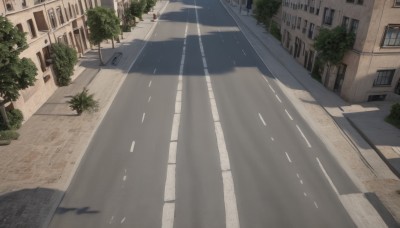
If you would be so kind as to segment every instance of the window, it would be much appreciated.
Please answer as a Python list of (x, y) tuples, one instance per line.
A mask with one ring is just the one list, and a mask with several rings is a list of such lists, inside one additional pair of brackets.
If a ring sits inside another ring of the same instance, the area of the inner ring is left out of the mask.
[(33, 13), (36, 22), (36, 26), (39, 31), (41, 31), (45, 32), (49, 30), (49, 28), (46, 21), (45, 16), (43, 11), (38, 11)]
[(364, 0), (356, 0), (356, 4), (361, 5), (363, 5)]
[(310, 24), (308, 32), (308, 38), (313, 39), (314, 25), (315, 24), (311, 23)]
[(327, 8), (325, 8), (324, 11), (323, 24), (328, 25), (332, 25), (333, 19), (334, 14), (335, 10)]
[(59, 6), (56, 10), (57, 15), (58, 19), (61, 24), (64, 24), (64, 20), (61, 8)]
[(373, 85), (374, 87), (385, 86), (389, 86), (391, 85), (395, 70), (381, 70), (377, 71), (377, 76), (375, 80)]
[(308, 25), (308, 21), (306, 20), (304, 20), (304, 24), (302, 32), (304, 35), (306, 33), (307, 25)]
[(85, 14), (84, 13), (82, 2), (83, 1), (79, 0), (79, 4), (81, 15)]
[(14, 8), (11, 2), (7, 2), (6, 5), (7, 12), (8, 11), (13, 11), (14, 9)]
[(29, 30), (31, 37), (31, 38), (35, 38), (36, 36), (36, 32), (32, 19), (29, 19), (27, 22)]
[(22, 3), (21, 4), (23, 8), (27, 7), (27, 5), (26, 0), (22, 0)]
[(23, 30), (22, 23), (21, 25), (20, 23), (16, 25), (16, 28), (21, 32), (25, 32)]
[(400, 7), (400, 0), (394, 0), (394, 6), (396, 7)]
[(400, 25), (388, 25), (385, 32), (385, 36), (384, 37), (382, 46), (400, 46)]
[(350, 22), (350, 21), (349, 17), (344, 16), (342, 22), (342, 27), (346, 28), (346, 30), (348, 30)]
[(46, 71), (46, 67), (42, 56), (40, 52), (37, 52), (36, 55), (39, 63), (41, 67), (42, 72), (45, 72)]
[(347, 3), (354, 3), (354, 0), (346, 0)]
[(355, 19), (351, 19), (350, 28), (350, 32), (354, 33), (355, 35), (357, 32), (359, 21)]
[(51, 25), (53, 29), (57, 27), (57, 22), (55, 16), (53, 8), (52, 10), (51, 8), (48, 12)]
[(372, 95), (368, 96), (368, 102), (377, 101), (384, 101), (387, 95), (385, 94), (382, 94), (378, 95)]
[(300, 29), (301, 23), (301, 18), (299, 17), (297, 21), (297, 29)]

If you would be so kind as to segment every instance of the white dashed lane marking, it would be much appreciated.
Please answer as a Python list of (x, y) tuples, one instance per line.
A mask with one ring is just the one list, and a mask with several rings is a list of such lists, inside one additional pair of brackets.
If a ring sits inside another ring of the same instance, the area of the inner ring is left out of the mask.
[(262, 122), (265, 127), (266, 125), (266, 123), (263, 118), (261, 114), (259, 113), (258, 112), (259, 117)]
[(130, 152), (133, 152), (134, 150), (135, 145), (135, 141), (132, 141), (130, 149)]
[(311, 145), (306, 137), (299, 126), (297, 124), (296, 126), (297, 128), (300, 133), (306, 142), (308, 147), (311, 148)]

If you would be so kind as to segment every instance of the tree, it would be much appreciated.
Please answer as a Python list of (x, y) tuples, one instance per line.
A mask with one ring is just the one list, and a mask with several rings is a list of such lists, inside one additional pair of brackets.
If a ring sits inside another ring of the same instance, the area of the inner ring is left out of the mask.
[[(114, 37), (118, 36), (120, 33), (119, 18), (115, 14), (113, 10), (106, 8), (101, 7), (97, 7), (87, 11), (87, 23), (90, 29), (90, 34), (89, 39), (94, 45), (98, 45), (98, 49), (99, 57), (101, 65), (105, 65), (104, 64), (101, 53), (101, 42), (105, 40), (110, 39), (114, 41)], [(112, 46), (114, 47), (114, 42)]]
[(281, 4), (281, 0), (256, 0), (255, 5), (256, 5), (255, 14), (257, 21), (262, 23), (269, 27), (271, 26), (271, 21), (272, 17), (276, 14)]
[(156, 0), (146, 0), (146, 5), (144, 11), (146, 13), (150, 12), (150, 11), (156, 4)]
[(28, 47), (26, 40), (25, 34), (12, 25), (6, 18), (0, 16), (0, 93), (0, 111), (6, 126), (9, 128), (11, 127), (9, 121), (5, 108), (5, 104), (12, 101), (16, 101), (20, 97), (19, 91), (27, 88), (33, 85), (36, 80), (35, 76), (37, 75), (37, 69), (35, 65), (30, 59), (24, 58), (19, 58), (19, 54)]
[(321, 29), (319, 34), (316, 38), (314, 45), (315, 49), (318, 51), (318, 55), (322, 62), (327, 64), (336, 65), (341, 62), (344, 56), (345, 52), (351, 49), (354, 43), (355, 37), (354, 33), (348, 33), (344, 27), (338, 26), (331, 30), (324, 28)]
[(58, 44), (53, 44), (52, 47), (52, 52), (53, 68), (57, 77), (57, 84), (60, 86), (66, 86), (70, 84), (71, 80), (71, 76), (72, 76), (74, 71), (74, 67), (78, 60), (76, 50), (64, 44), (60, 43)]
[(355, 34), (351, 32), (347, 32), (346, 28), (342, 27), (343, 26), (338, 26), (331, 30), (324, 28), (321, 29), (314, 43), (314, 47), (318, 54), (317, 58), (320, 60), (323, 65), (327, 65), (328, 69), (327, 68), (327, 73), (328, 77), (330, 72), (331, 66), (335, 66), (341, 62), (346, 52), (351, 49), (354, 43), (355, 39)]
[(130, 13), (135, 17), (137, 17), (142, 20), (142, 15), (144, 11), (145, 3), (143, 0), (138, 1), (134, 0), (132, 0), (129, 9)]
[(99, 105), (98, 101), (93, 99), (94, 94), (88, 94), (88, 89), (83, 87), (83, 91), (75, 95), (67, 102), (72, 110), (76, 111), (78, 115), (81, 115), (83, 112), (88, 111), (89, 113), (94, 112), (98, 110)]

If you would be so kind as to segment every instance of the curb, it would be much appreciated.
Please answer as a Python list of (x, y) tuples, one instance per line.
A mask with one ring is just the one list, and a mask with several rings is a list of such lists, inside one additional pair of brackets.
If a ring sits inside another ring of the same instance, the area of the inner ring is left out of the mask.
[(371, 147), (385, 163), (394, 174), (399, 178), (400, 178), (400, 172), (393, 167), (392, 165), (384, 155), (380, 149), (368, 138), (366, 134), (362, 132), (359, 128), (353, 121), (353, 120), (345, 115), (344, 116), (351, 125), (361, 136)]

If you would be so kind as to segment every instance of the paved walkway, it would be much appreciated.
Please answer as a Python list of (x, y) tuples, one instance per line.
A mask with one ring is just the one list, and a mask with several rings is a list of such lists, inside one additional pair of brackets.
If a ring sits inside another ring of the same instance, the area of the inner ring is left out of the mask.
[[(317, 132), (333, 154), (361, 190), (365, 193), (363, 197), (367, 199), (381, 215), (389, 226), (398, 226), (400, 222), (400, 194), (396, 192), (400, 187), (400, 181), (396, 175), (400, 176), (400, 130), (384, 122), (384, 117), (388, 115), (393, 102), (371, 102), (359, 104), (350, 104), (344, 101), (336, 94), (326, 89), (323, 85), (312, 78), (309, 72), (302, 67), (282, 46), (280, 42), (267, 32), (262, 25), (258, 25), (254, 17), (248, 16), (243, 5), (241, 10), (235, 1), (220, 0), (233, 17), (262, 60), (277, 79), (278, 84), (313, 129)], [(393, 220), (392, 215), (396, 221)]]
[[(0, 227), (46, 227), (68, 186), (93, 135), (112, 102), (119, 88), (123, 82), (133, 62), (137, 58), (144, 46), (156, 23), (151, 21), (153, 13), (144, 15), (144, 19), (131, 32), (125, 33), (121, 43), (115, 43), (115, 49), (111, 49), (111, 42), (102, 44), (103, 59), (109, 63), (103, 67), (99, 67), (97, 49), (91, 50), (83, 56), (75, 70), (74, 80), (71, 85), (59, 88), (48, 100), (19, 130), (21, 136), (18, 141), (13, 141), (10, 146), (0, 147)], [(78, 116), (69, 108), (66, 102), (73, 95), (82, 91), (83, 87), (87, 87), (90, 93), (94, 93), (100, 104), (100, 109), (97, 113)], [(154, 11), (158, 13), (162, 13), (169, 1), (158, 1)], [(112, 60), (115, 54), (123, 54), (116, 65), (112, 64)]]
[[(122, 53), (122, 57), (116, 66), (110, 63), (99, 69), (96, 50), (86, 53), (76, 70), (75, 79), (70, 86), (59, 88), (55, 93), (20, 129), (21, 136), (19, 140), (6, 147), (0, 147), (0, 227), (40, 227), (46, 225), (68, 186), (92, 137), (123, 81), (132, 62), (138, 55), (155, 24), (151, 19), (151, 15), (145, 15), (145, 19), (132, 32), (124, 34), (125, 38), (111, 50), (111, 43), (103, 45), (103, 55), (105, 60), (110, 60), (115, 53)], [(228, 10), (234, 16), (242, 30), (272, 72), (278, 78), (277, 82), (308, 122), (322, 137), (333, 153), (363, 192), (371, 192), (376, 194), (365, 195), (377, 209), (381, 201), (396, 220), (400, 222), (400, 195), (394, 191), (400, 189), (400, 183), (398, 179), (383, 161), (387, 161), (395, 167), (398, 163), (400, 155), (395, 152), (399, 146), (399, 131), (382, 121), (382, 117), (387, 115), (390, 104), (386, 102), (349, 105), (310, 77), (308, 72), (300, 65), (281, 47), (280, 43), (270, 35), (249, 16), (238, 14), (238, 7), (229, 6)], [(91, 115), (76, 116), (65, 103), (71, 96), (82, 90), (85, 85), (100, 101), (100, 111)], [(155, 8), (156, 13), (161, 11), (168, 2), (159, 0)], [(379, 157), (374, 148), (381, 152), (385, 159)], [(385, 217), (384, 208), (378, 211)], [(384, 220), (390, 225), (390, 217)]]

